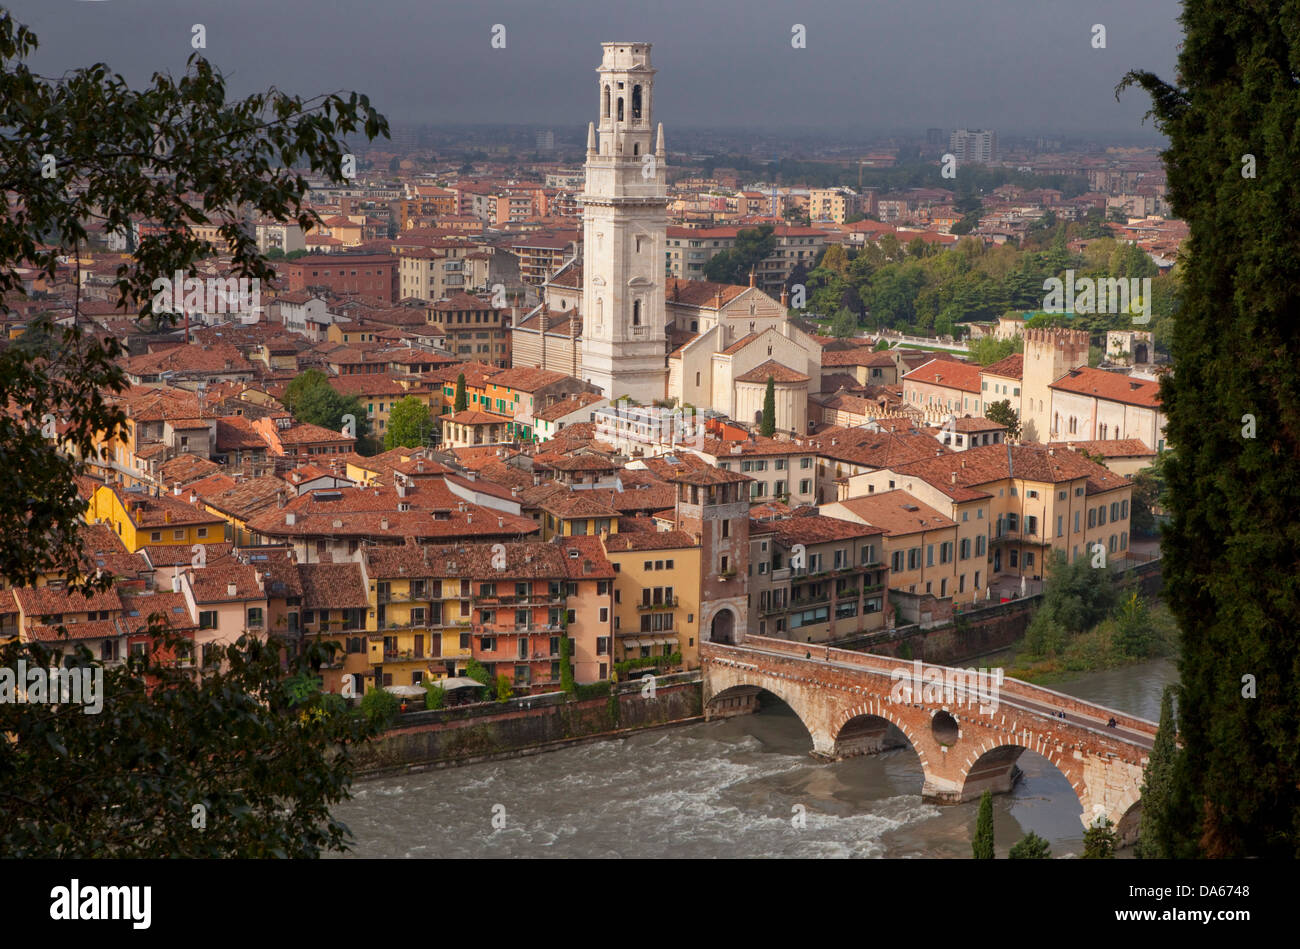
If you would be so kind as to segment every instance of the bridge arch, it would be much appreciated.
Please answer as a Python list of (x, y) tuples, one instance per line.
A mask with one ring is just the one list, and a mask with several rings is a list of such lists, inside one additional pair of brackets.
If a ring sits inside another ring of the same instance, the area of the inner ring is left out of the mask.
[(818, 716), (807, 700), (807, 693), (795, 684), (778, 678), (752, 674), (742, 668), (723, 668), (716, 670), (711, 680), (712, 692), (706, 694), (704, 709), (706, 720), (754, 711), (756, 695), (764, 691), (774, 696), (790, 708), (811, 736), (814, 754), (829, 755), (834, 743), (833, 737), (822, 732), (817, 725)]
[(986, 789), (996, 793), (1009, 793), (1020, 775), (1017, 763), (1024, 751), (1030, 751), (1047, 760), (1070, 784), (1087, 816), (1087, 789), (1082, 776), (1061, 750), (1043, 740), (1034, 740), (1031, 734), (1026, 741), (998, 741), (987, 739), (968, 751), (961, 768), (961, 787), (959, 800), (964, 802), (978, 798)]
[(913, 726), (880, 698), (869, 698), (864, 702), (843, 709), (838, 715), (832, 729), (834, 741), (831, 756), (836, 758), (873, 753), (893, 747), (901, 747), (900, 743), (891, 740), (890, 725), (902, 734), (906, 746), (911, 748), (921, 762), (923, 771), (928, 770), (923, 742), (919, 742)]

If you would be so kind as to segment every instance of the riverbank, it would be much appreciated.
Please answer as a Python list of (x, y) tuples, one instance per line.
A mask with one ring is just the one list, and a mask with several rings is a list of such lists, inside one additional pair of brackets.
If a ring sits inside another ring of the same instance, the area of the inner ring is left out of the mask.
[(457, 765), (521, 757), (583, 743), (619, 738), (636, 731), (691, 723), (703, 719), (699, 671), (639, 680), (617, 683), (609, 695), (579, 700), (562, 692), (524, 696), (506, 702), (406, 713), (388, 731), (356, 752), (356, 774), (364, 778), (423, 771)]

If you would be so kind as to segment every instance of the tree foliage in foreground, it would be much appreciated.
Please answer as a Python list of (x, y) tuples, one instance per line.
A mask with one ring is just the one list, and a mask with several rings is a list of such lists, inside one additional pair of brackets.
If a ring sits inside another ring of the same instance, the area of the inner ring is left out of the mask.
[[(37, 36), (0, 9), (0, 189), (10, 198), (0, 206), (0, 312), (10, 312), (33, 273), (53, 281), (61, 258), (87, 249), (91, 226), (123, 234), (139, 219), (153, 224), (115, 272), (119, 306), (138, 307), (143, 321), (174, 321), (153, 311), (153, 280), (180, 272), (197, 277), (197, 262), (214, 254), (191, 228), (216, 225), (236, 276), (267, 281), (275, 277), (246, 221), (258, 216), (310, 227), (320, 219), (305, 204), (308, 172), (343, 181), (347, 134), (387, 135), (387, 122), (363, 96), (332, 94), (308, 101), (273, 90), (227, 103), (225, 79), (196, 53), (179, 79), (158, 72), (138, 91), (101, 63), (51, 79), (35, 74), (25, 62), (38, 48)], [(344, 846), (348, 830), (330, 816), (329, 806), (346, 797), (352, 769), (349, 746), (371, 735), (370, 726), (338, 697), (320, 695), (315, 681), (322, 659), (316, 646), (291, 661), (290, 679), (284, 680), (279, 644), (246, 639), (226, 650), (227, 670), (204, 675), (201, 683), (160, 661), (144, 671), (129, 665), (103, 670), (104, 704), (101, 713), (87, 716), (81, 706), (0, 702), (0, 852), (8, 856), (311, 856)], [(68, 327), (38, 321), (36, 331), (0, 354), (0, 578), (13, 585), (32, 585), (39, 576), (63, 575), (72, 590), (108, 587), (112, 576), (87, 576), (79, 528), (85, 506), (75, 483), (104, 434), (120, 433), (126, 417), (110, 398), (125, 387), (118, 342), (89, 334), (76, 311)], [(2, 667), (47, 665), (52, 657), (42, 644), (14, 642), (0, 648)], [(97, 667), (82, 648), (61, 661)]]
[(1295, 252), (1300, 212), (1295, 168), (1300, 167), (1300, 69), (1300, 24), (1294, 2), (1242, 4), (1233, 0), (1186, 0), (1181, 18), (1185, 36), (1175, 85), (1147, 72), (1129, 72), (1116, 92), (1137, 84), (1151, 96), (1156, 127), (1170, 140), (1165, 154), (1172, 211), (1189, 225), (1182, 295), (1170, 349), (1178, 370), (1162, 379), (1161, 394), (1172, 453), (1166, 464), (1168, 504), (1173, 518), (1162, 534), (1164, 587), (1183, 633), (1178, 718), (1183, 751), (1174, 769), (1170, 800), (1174, 857), (1300, 857), (1300, 612), (1300, 321), (1300, 255)]
[(103, 670), (102, 711), (90, 715), (78, 704), (0, 703), (0, 765), (0, 851), (8, 857), (108, 858), (129, 857), (317, 857), (322, 850), (346, 850), (350, 831), (330, 815), (330, 806), (349, 797), (353, 746), (375, 734), (375, 726), (338, 696), (320, 693), (316, 675), (334, 647), (309, 643), (283, 676), (280, 643), (245, 636), (222, 651), (225, 669), (206, 671), (199, 682), (168, 659), (189, 643), (154, 627), (158, 649), (149, 661), (105, 668), (84, 648), (54, 652), (39, 643), (0, 646), (0, 667), (17, 668), (17, 661)]
[(1048, 841), (1031, 831), (1021, 838), (1010, 850), (1008, 855), (1010, 859), (1048, 859), (1052, 855)]
[[(120, 302), (136, 305), (145, 319), (153, 315), (153, 280), (180, 271), (197, 276), (196, 262), (213, 253), (190, 226), (215, 224), (230, 250), (235, 275), (269, 280), (275, 273), (260, 255), (245, 213), (310, 226), (319, 218), (303, 203), (309, 186), (299, 167), (342, 181), (342, 159), (351, 151), (339, 137), (360, 130), (369, 138), (387, 134), (387, 122), (363, 96), (332, 94), (308, 101), (273, 90), (227, 104), (225, 79), (195, 53), (180, 79), (156, 72), (146, 88), (135, 90), (101, 63), (50, 79), (33, 72), (25, 61), (38, 49), (37, 36), (0, 9), (0, 189), (12, 197), (0, 207), (0, 313), (24, 295), (22, 269), (54, 279), (62, 256), (86, 249), (92, 222), (111, 232), (128, 232), (136, 219), (155, 224), (115, 273)], [(124, 386), (117, 341), (90, 336), (79, 321), (56, 329), (37, 353), (12, 346), (0, 354), (0, 404), (11, 408), (0, 417), (0, 576), (13, 583), (30, 584), (42, 573), (61, 570), (77, 585), (92, 586), (95, 579), (81, 575), (77, 521), (84, 509), (74, 481), (82, 469), (75, 458), (91, 456), (99, 433), (119, 431), (125, 415), (106, 398)], [(47, 415), (61, 425), (59, 446), (43, 433)]]
[(975, 834), (972, 842), (973, 858), (978, 859), (995, 859), (993, 813), (991, 792), (987, 790), (981, 795)]

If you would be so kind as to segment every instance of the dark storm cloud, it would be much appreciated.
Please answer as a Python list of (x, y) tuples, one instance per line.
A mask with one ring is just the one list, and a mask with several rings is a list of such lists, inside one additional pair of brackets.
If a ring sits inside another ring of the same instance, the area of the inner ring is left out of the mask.
[[(678, 127), (797, 126), (847, 130), (981, 126), (1007, 131), (1140, 132), (1147, 101), (1135, 91), (1116, 104), (1112, 90), (1127, 68), (1142, 67), (1171, 77), (1180, 36), (1178, 0), (806, 0), (705, 0), (444, 2), (433, 0), (26, 0), (8, 6), (42, 38), (36, 65), (48, 74), (102, 60), (138, 84), (156, 70), (183, 71), (194, 22), (207, 27), (207, 57), (229, 76), (232, 93), (243, 95), (272, 85), (303, 95), (348, 88), (364, 92), (395, 122), (577, 125), (595, 115), (595, 70), (601, 40), (636, 40), (654, 43), (657, 118)], [(799, 22), (807, 29), (807, 49), (791, 48), (791, 26)], [(491, 28), (498, 22), (507, 28), (507, 48), (491, 49)], [(1091, 47), (1093, 23), (1106, 26), (1106, 49)]]

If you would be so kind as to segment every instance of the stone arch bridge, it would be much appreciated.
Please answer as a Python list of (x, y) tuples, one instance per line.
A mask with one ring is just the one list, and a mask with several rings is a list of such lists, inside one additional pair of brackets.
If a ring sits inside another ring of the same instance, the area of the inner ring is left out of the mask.
[(1084, 827), (1100, 817), (1109, 817), (1125, 843), (1136, 839), (1141, 781), (1157, 727), (1155, 723), (1013, 679), (984, 679), (980, 685), (954, 668), (783, 640), (746, 636), (742, 644), (700, 643), (705, 718), (718, 718), (755, 711), (761, 690), (774, 694), (791, 708), (811, 734), (814, 755), (831, 760), (909, 744), (918, 756), (924, 773), (923, 798), (934, 803), (958, 803), (978, 797), (983, 791), (1009, 792), (1018, 774), (1017, 760), (1026, 748), (1048, 758), (1070, 782), (1083, 808)]

